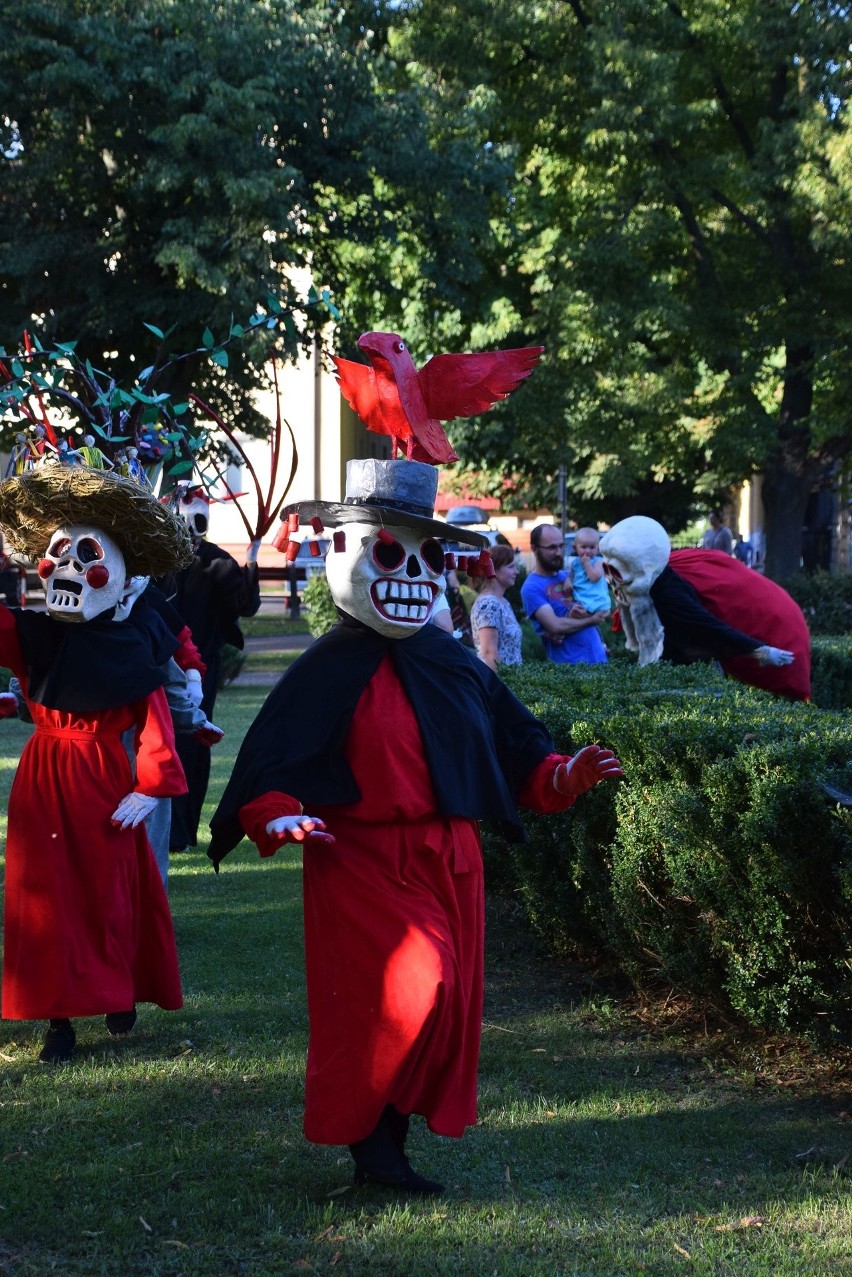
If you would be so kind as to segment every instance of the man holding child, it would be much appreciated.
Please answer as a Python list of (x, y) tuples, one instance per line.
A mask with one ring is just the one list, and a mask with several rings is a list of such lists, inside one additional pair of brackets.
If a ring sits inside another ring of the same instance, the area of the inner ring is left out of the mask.
[(589, 528), (580, 529), (575, 536), (576, 557), (568, 570), (564, 568), (564, 540), (559, 527), (542, 523), (531, 530), (530, 543), (536, 562), (536, 570), (528, 575), (520, 591), (525, 610), (544, 645), (546, 657), (558, 663), (604, 663), (608, 658), (598, 628), (610, 615), (609, 594), (599, 553), (597, 532)]

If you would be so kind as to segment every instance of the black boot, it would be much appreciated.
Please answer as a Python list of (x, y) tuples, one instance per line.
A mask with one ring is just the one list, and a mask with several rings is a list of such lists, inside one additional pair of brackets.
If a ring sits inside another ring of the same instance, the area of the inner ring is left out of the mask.
[(67, 1063), (72, 1059), (76, 1041), (76, 1035), (70, 1020), (66, 1018), (51, 1019), (45, 1037), (43, 1047), (39, 1055), (39, 1061), (49, 1063)]
[(136, 1022), (137, 1015), (135, 1006), (128, 1011), (108, 1013), (105, 1017), (106, 1026), (111, 1036), (123, 1036), (129, 1034)]
[(391, 1106), (387, 1106), (370, 1136), (349, 1146), (355, 1165), (355, 1185), (371, 1183), (396, 1188), (408, 1193), (427, 1196), (441, 1194), (444, 1190), (443, 1185), (419, 1175), (411, 1166), (404, 1152), (409, 1120), (407, 1115), (400, 1114)]

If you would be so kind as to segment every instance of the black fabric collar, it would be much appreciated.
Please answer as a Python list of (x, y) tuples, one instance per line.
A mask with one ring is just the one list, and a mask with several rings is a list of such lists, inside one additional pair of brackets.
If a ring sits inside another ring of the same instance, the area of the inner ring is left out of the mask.
[(145, 608), (136, 618), (134, 610), (126, 621), (118, 622), (100, 617), (81, 623), (60, 622), (44, 613), (12, 609), (24, 659), (28, 698), (49, 709), (71, 712), (88, 713), (121, 707), (140, 700), (163, 684), (162, 667), (174, 653), (178, 644), (155, 611)]

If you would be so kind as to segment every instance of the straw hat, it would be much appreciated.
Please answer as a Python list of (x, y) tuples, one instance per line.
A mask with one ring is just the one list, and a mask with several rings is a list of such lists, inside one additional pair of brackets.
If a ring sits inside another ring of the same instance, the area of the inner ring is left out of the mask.
[(124, 555), (128, 575), (158, 575), (187, 566), (192, 560), (194, 551), (186, 524), (138, 483), (103, 470), (80, 466), (49, 465), (34, 468), (0, 484), (0, 525), (6, 533), (9, 544), (35, 562), (44, 556), (52, 534), (59, 526), (88, 525), (100, 528), (114, 539)]

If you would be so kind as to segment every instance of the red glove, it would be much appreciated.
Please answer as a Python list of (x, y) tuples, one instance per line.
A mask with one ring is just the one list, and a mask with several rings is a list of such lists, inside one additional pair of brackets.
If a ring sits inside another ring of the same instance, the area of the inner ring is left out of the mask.
[(623, 774), (620, 762), (611, 750), (593, 744), (584, 748), (568, 761), (557, 766), (553, 778), (554, 787), (561, 793), (575, 799), (603, 780), (620, 778)]

